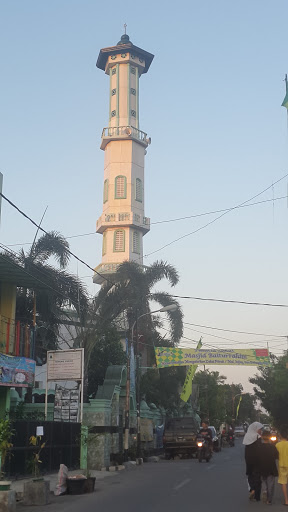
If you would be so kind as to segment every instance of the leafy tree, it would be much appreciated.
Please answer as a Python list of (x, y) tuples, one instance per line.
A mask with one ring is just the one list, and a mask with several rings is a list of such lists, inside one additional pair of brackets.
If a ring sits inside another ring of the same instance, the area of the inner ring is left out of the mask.
[(148, 403), (153, 403), (157, 406), (160, 406), (166, 409), (168, 415), (171, 414), (180, 409), (183, 404), (180, 398), (181, 387), (184, 382), (186, 374), (185, 367), (170, 367), (172, 368), (154, 369), (149, 370), (142, 376), (141, 383), (141, 395), (145, 398)]
[[(45, 360), (47, 350), (57, 348), (57, 341), (59, 329), (65, 315), (64, 307), (68, 305), (76, 311), (80, 322), (83, 322), (88, 306), (88, 296), (86, 290), (79, 278), (66, 270), (70, 259), (69, 244), (61, 234), (54, 231), (42, 235), (36, 242), (36, 237), (30, 249), (26, 252), (22, 249), (19, 254), (5, 253), (6, 257), (13, 259), (35, 278), (40, 282), (37, 291), (25, 288), (19, 288), (17, 293), (16, 312), (16, 319), (31, 325), (33, 324), (34, 306), (36, 301), (37, 320), (36, 341), (36, 357)], [(57, 267), (53, 266), (50, 262), (51, 258), (57, 263)]]
[(166, 263), (161, 261), (155, 263), (148, 267), (144, 267), (134, 262), (124, 262), (119, 266), (117, 271), (113, 276), (113, 280), (115, 284), (108, 282), (102, 287), (95, 299), (94, 304), (96, 315), (101, 317), (103, 323), (113, 323), (123, 330), (123, 318), (127, 319), (130, 326), (142, 315), (148, 314), (139, 320), (138, 325), (138, 333), (144, 335), (147, 344), (152, 344), (159, 339), (159, 335), (156, 328), (162, 326), (160, 317), (155, 321), (149, 316), (151, 304), (156, 302), (156, 309), (172, 304), (177, 305), (177, 310), (173, 311), (167, 311), (165, 314), (168, 321), (168, 326), (169, 338), (173, 344), (180, 341), (183, 331), (183, 314), (178, 301), (167, 292), (154, 291), (154, 286), (165, 277), (173, 288), (178, 283), (179, 277), (175, 267)]
[(206, 371), (198, 371), (195, 375), (193, 382), (194, 385), (198, 385), (199, 391), (199, 407), (202, 419), (205, 418), (209, 418), (210, 424), (217, 425), (221, 422), (224, 412), (224, 403), (223, 392), (221, 400), (220, 388), (224, 383), (227, 378), (216, 371), (204, 370)]
[[(210, 423), (218, 427), (224, 421), (230, 424), (235, 423), (242, 423), (247, 420), (254, 421), (258, 418), (259, 414), (256, 408), (257, 397), (248, 393), (243, 393), (243, 388), (241, 384), (227, 384), (225, 376), (219, 374), (219, 372), (206, 370), (197, 372), (193, 381), (194, 385), (198, 383), (199, 391), (199, 407), (202, 418), (209, 418)], [(242, 393), (238, 416), (236, 419), (237, 408)]]
[(120, 342), (120, 336), (116, 329), (110, 328), (112, 329), (106, 331), (99, 339), (95, 340), (94, 346), (91, 352), (88, 364), (88, 393), (89, 397), (95, 397), (99, 385), (103, 384), (107, 368), (111, 365), (121, 365), (126, 363), (126, 355)]
[(260, 401), (262, 406), (265, 408), (272, 417), (276, 426), (279, 426), (284, 424), (288, 424), (288, 396), (287, 392), (288, 386), (288, 372), (286, 365), (288, 362), (288, 353), (279, 358), (273, 357), (272, 367), (262, 367), (258, 368), (259, 374), (249, 379), (251, 383), (255, 385), (254, 390), (255, 394)]

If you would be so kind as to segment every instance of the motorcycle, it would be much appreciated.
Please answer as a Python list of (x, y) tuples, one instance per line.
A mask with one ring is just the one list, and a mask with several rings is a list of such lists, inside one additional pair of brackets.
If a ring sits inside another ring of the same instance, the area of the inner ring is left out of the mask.
[(270, 442), (275, 445), (276, 444), (278, 440), (278, 436), (277, 436), (276, 432), (271, 432), (270, 438)]
[(200, 435), (197, 439), (197, 450), (198, 460), (200, 464), (204, 458), (208, 463), (212, 457), (212, 453), (208, 440), (201, 436), (200, 438)]
[(235, 443), (234, 434), (228, 434), (227, 437), (228, 438), (227, 441), (229, 445), (229, 447), (234, 447), (235, 445)]

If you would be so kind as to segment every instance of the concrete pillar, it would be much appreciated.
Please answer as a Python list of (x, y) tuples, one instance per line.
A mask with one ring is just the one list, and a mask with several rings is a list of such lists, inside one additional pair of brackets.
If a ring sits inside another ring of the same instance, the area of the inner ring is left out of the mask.
[(80, 462), (80, 468), (84, 470), (87, 470), (88, 449), (88, 427), (83, 425), (81, 425), (81, 433)]
[(0, 491), (0, 512), (16, 512), (16, 492), (12, 490), (9, 490), (5, 491)]

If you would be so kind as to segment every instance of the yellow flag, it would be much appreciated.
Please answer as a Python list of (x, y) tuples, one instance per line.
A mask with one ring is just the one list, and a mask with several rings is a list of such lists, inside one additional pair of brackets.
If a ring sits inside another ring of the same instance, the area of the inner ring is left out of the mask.
[(236, 418), (237, 420), (238, 416), (241, 400), (242, 402), (242, 395), (240, 395), (239, 400), (239, 401), (236, 412)]
[[(189, 398), (192, 393), (192, 382), (197, 369), (198, 365), (190, 365), (187, 373), (186, 377), (180, 397), (184, 402), (187, 402)], [(196, 350), (200, 349), (202, 345), (202, 339), (201, 337), (197, 345)]]

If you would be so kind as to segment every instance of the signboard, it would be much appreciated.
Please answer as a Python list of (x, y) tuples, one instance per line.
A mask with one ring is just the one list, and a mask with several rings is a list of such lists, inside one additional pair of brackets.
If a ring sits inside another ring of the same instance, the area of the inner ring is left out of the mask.
[[(54, 410), (54, 418), (60, 421), (78, 421), (82, 422), (83, 418), (83, 396), (84, 390), (83, 386), (84, 370), (84, 348), (79, 349), (75, 349), (52, 351), (47, 351), (47, 371), (46, 382), (45, 405), (45, 419), (47, 419), (48, 411), (48, 381), (79, 381), (80, 385), (79, 390), (68, 390), (64, 389), (62, 396), (59, 388), (57, 399), (57, 409)], [(76, 401), (76, 393), (81, 396), (80, 407), (80, 411), (78, 415), (79, 403), (79, 396)], [(72, 417), (76, 419), (71, 420)]]
[(82, 380), (82, 374), (84, 353), (84, 349), (69, 349), (71, 350), (48, 351), (47, 354), (47, 380), (49, 381)]
[(74, 422), (78, 421), (79, 412), (80, 394), (80, 388), (72, 389), (67, 389), (56, 384), (55, 391), (54, 414), (54, 421)]
[(36, 364), (34, 360), (28, 359), (24, 357), (17, 357), (0, 354), (0, 386), (19, 387), (33, 387), (34, 383), (35, 375), (35, 368)]
[(201, 350), (181, 348), (158, 347), (155, 348), (155, 352), (157, 367), (160, 368), (175, 366), (183, 366), (196, 364), (201, 365), (229, 365), (252, 366), (262, 366), (267, 367), (271, 366), (269, 351), (266, 349), (223, 350), (209, 349), (206, 350), (202, 349)]

